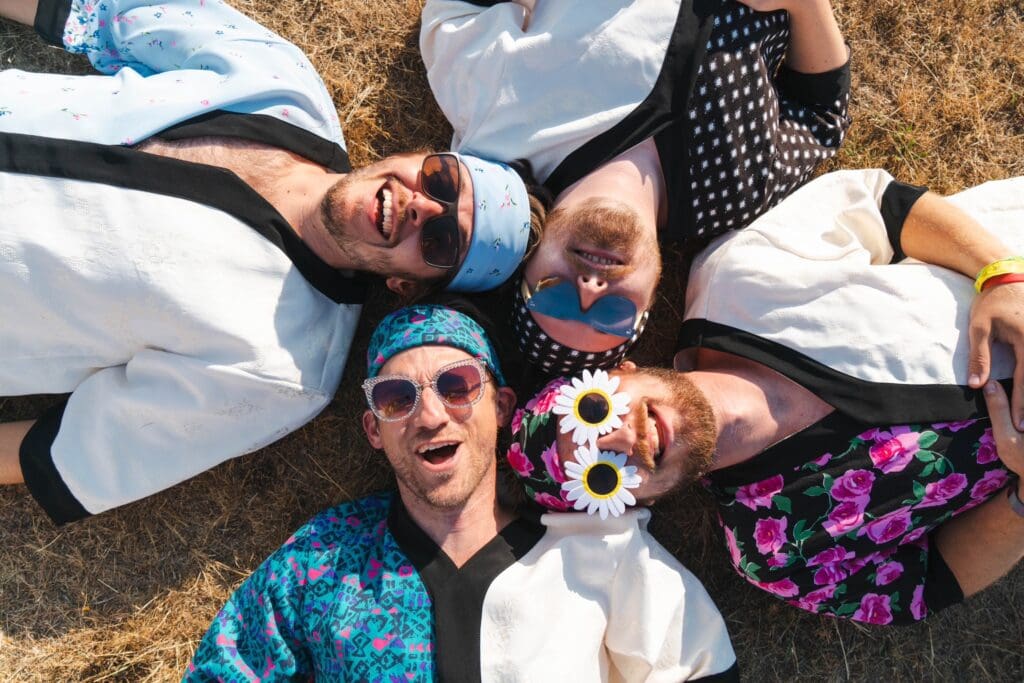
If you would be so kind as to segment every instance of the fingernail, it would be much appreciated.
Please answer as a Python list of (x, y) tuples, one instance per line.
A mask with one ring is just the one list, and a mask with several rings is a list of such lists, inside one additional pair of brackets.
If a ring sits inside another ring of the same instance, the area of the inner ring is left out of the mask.
[(975, 374), (971, 374), (969, 378), (969, 385), (977, 387), (980, 383), (980, 376)]
[(985, 384), (984, 389), (984, 393), (991, 395), (995, 393), (996, 389), (996, 385), (995, 382), (991, 381)]

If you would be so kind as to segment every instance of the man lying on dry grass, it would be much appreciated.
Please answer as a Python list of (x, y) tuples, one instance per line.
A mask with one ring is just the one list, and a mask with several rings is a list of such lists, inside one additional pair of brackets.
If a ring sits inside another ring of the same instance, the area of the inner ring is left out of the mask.
[[(574, 381), (571, 397), (556, 399), (595, 430), (596, 448), (624, 454), (646, 477), (632, 493), (639, 501), (657, 498), (680, 484), (707, 475), (734, 568), (746, 581), (805, 610), (873, 624), (911, 623), (977, 592), (999, 579), (1024, 557), (1022, 376), (1024, 372), (1024, 257), (1024, 231), (1024, 177), (985, 184), (944, 200), (877, 171), (836, 172), (816, 179), (746, 229), (719, 240), (695, 261), (690, 276), (677, 370), (638, 368), (629, 361), (611, 373), (616, 384), (610, 390)], [(565, 475), (579, 461), (564, 417), (537, 428), (553, 401), (542, 398), (527, 406), (532, 429), (519, 435), (518, 451), (551, 451), (552, 466), (532, 484), (555, 510), (580, 503)], [(998, 380), (1012, 376), (1015, 387), (1013, 411)], [(645, 398), (617, 412), (616, 392)], [(1017, 359), (1002, 344), (988, 348), (993, 335), (1011, 344)]]
[(359, 272), (385, 276), (389, 287), (406, 293), (428, 284), (473, 292), (498, 285), (517, 268), (534, 215), (523, 179), (509, 167), (469, 156), (412, 154), (389, 157), (362, 169), (351, 169), (334, 105), (319, 76), (299, 49), (221, 2), (117, 0), (1, 0), (0, 16), (33, 25), (48, 42), (87, 56), (103, 76), (78, 77), (7, 70), (0, 74), (0, 292), (0, 396), (72, 392), (68, 401), (36, 419), (0, 425), (0, 484), (23, 483), (57, 524), (79, 519), (157, 492), (228, 459), (260, 448), (311, 420), (329, 402), (338, 386), (365, 291)]
[(635, 511), (607, 522), (583, 515), (547, 514), (538, 520), (519, 517), (496, 497), (496, 443), (498, 431), (511, 417), (516, 395), (506, 385), (497, 354), (484, 328), (463, 311), (443, 305), (416, 305), (388, 315), (375, 330), (367, 353), (369, 378), (363, 385), (369, 406), (361, 421), (371, 446), (383, 450), (396, 475), (399, 493), (373, 496), (328, 509), (303, 526), (240, 587), (216, 617), (186, 673), (186, 681), (312, 680), (471, 681), (628, 681), (737, 680), (735, 658), (722, 617), (699, 582), (645, 531), (647, 511)]
[(850, 122), (847, 113), (850, 79), (848, 51), (827, 0), (746, 0), (705, 3), (689, 0), (590, 2), (567, 0), (508, 0), (498, 1), (426, 0), (419, 43), (433, 93), (454, 128), (453, 148), (505, 159), (525, 157), (556, 199), (540, 245), (527, 259), (521, 287), (516, 287), (513, 326), (527, 359), (545, 373), (562, 373), (585, 367), (611, 367), (621, 360), (642, 332), (661, 272), (659, 240), (699, 248), (726, 231), (744, 227), (803, 183), (820, 163), (836, 154)]

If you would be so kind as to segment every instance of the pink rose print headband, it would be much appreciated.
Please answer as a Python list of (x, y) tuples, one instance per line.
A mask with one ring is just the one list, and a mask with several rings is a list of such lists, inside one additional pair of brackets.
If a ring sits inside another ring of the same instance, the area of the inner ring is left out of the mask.
[[(630, 396), (617, 390), (620, 378), (609, 376), (605, 370), (593, 370), (584, 370), (581, 377), (554, 379), (514, 414), (512, 425), (514, 441), (506, 454), (509, 464), (522, 480), (527, 495), (541, 506), (553, 511), (584, 510), (589, 514), (597, 513), (604, 519), (621, 515), (627, 506), (636, 505), (636, 499), (629, 490), (638, 487), (642, 480), (635, 466), (626, 465), (626, 454), (600, 450), (597, 445), (598, 437), (622, 426), (621, 416), (629, 412)], [(562, 464), (557, 451), (558, 433), (571, 433), (574, 446), (573, 460)]]

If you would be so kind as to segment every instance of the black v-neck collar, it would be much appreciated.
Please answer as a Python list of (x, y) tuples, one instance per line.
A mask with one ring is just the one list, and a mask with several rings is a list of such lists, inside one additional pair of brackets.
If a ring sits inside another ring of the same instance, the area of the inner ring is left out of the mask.
[(232, 172), (225, 169), (139, 152), (126, 147), (10, 133), (0, 133), (0, 171), (93, 182), (185, 199), (223, 211), (248, 225), (280, 249), (292, 262), (309, 284), (338, 304), (360, 304), (366, 299), (366, 283), (363, 278), (346, 276), (320, 259), (301, 239), (274, 207)]
[(545, 527), (532, 520), (519, 518), (510, 523), (461, 567), (457, 566), (412, 519), (396, 493), (389, 513), (388, 526), (395, 540), (417, 570), (431, 596), (435, 625), (435, 659), (439, 680), (462, 683), (481, 680), (480, 642), (481, 617), (485, 595), (495, 578), (529, 552), (545, 534)]

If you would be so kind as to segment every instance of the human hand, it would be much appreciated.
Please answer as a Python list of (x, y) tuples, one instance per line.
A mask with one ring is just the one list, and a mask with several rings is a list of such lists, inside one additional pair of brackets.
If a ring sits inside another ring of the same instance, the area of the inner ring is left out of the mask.
[(1009, 409), (1009, 403), (1005, 391), (998, 382), (991, 380), (985, 384), (983, 392), (988, 409), (992, 427), (992, 433), (995, 443), (998, 456), (1005, 466), (1020, 477), (1024, 472), (1024, 435), (1014, 426)]
[(1017, 429), (1024, 430), (1024, 283), (1009, 283), (993, 287), (979, 294), (971, 309), (969, 329), (970, 352), (968, 370), (968, 383), (973, 389), (981, 388), (989, 378), (992, 344), (997, 340), (1004, 342), (1012, 348), (1015, 358), (1013, 400), (1011, 414)]

